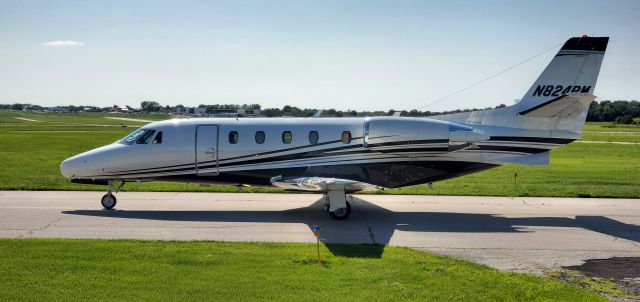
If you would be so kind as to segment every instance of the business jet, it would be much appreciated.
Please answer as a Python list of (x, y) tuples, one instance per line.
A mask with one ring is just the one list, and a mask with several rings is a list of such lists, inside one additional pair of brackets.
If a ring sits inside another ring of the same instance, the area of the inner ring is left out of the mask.
[(74, 183), (107, 184), (107, 193), (100, 199), (104, 209), (112, 209), (116, 204), (115, 193), (127, 182), (148, 181), (273, 186), (285, 189), (321, 192), (325, 197), (325, 208), (334, 219), (346, 219), (351, 213), (348, 193), (381, 188), (394, 188), (435, 182), (485, 170), (507, 164), (542, 165), (548, 164), (551, 150), (580, 138), (590, 103), (595, 99), (593, 92), (609, 38), (581, 36), (568, 39), (550, 63), (518, 103), (502, 108), (420, 118), (394, 116), (357, 118), (208, 118), (176, 119), (150, 123), (134, 131), (117, 142), (68, 158), (61, 163), (60, 172)]

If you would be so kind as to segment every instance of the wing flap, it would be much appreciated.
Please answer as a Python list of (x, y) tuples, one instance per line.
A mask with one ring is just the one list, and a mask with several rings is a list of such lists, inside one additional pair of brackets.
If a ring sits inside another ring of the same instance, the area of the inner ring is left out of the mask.
[(343, 190), (349, 192), (378, 189), (380, 187), (366, 183), (352, 180), (336, 178), (312, 177), (287, 177), (278, 176), (271, 178), (271, 184), (282, 189), (293, 190), (297, 190), (319, 192), (327, 192), (331, 190)]

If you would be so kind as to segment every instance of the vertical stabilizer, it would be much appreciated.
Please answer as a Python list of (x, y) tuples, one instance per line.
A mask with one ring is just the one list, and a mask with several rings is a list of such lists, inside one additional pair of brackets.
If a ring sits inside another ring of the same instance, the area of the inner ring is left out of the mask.
[(467, 124), (486, 134), (495, 135), (496, 130), (504, 135), (511, 133), (522, 135), (553, 137), (558, 136), (574, 139), (578, 138), (584, 125), (589, 105), (595, 97), (593, 93), (609, 38), (605, 37), (590, 37), (585, 36), (569, 38), (530, 88), (517, 104), (503, 108), (437, 116), (431, 118), (458, 123)]
[(584, 36), (571, 38), (567, 41), (527, 92), (521, 99), (517, 105), (519, 109), (526, 110), (544, 103), (560, 96), (572, 94), (593, 94), (600, 69), (609, 38), (607, 37), (588, 37)]

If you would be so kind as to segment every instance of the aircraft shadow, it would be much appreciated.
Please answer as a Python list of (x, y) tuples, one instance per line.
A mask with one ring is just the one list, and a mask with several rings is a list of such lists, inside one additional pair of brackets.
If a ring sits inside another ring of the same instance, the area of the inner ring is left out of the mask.
[[(110, 217), (126, 219), (138, 219), (166, 221), (217, 222), (253, 222), (276, 223), (305, 223), (311, 231), (312, 225), (320, 225), (322, 229), (321, 240), (334, 255), (353, 257), (380, 257), (396, 229), (411, 232), (439, 232), (484, 233), (525, 232), (524, 228), (533, 226), (546, 227), (567, 227), (580, 228), (640, 243), (640, 225), (627, 224), (602, 216), (577, 216), (573, 219), (565, 217), (535, 217), (511, 218), (488, 214), (449, 213), (443, 212), (394, 212), (368, 202), (360, 198), (354, 197), (352, 203), (352, 214), (347, 220), (341, 221), (332, 220), (323, 210), (324, 203), (321, 199), (306, 207), (282, 211), (190, 211), (120, 210), (116, 211), (94, 210), (81, 210), (63, 211), (64, 214), (100, 217)], [(347, 245), (343, 243), (365, 243), (369, 245)]]

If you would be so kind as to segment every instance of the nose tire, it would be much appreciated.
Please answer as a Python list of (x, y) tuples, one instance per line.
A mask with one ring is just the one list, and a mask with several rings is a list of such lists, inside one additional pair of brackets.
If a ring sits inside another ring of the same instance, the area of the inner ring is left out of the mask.
[(105, 209), (110, 210), (114, 208), (117, 202), (117, 201), (116, 197), (112, 194), (105, 194), (101, 199), (101, 203), (104, 208)]

